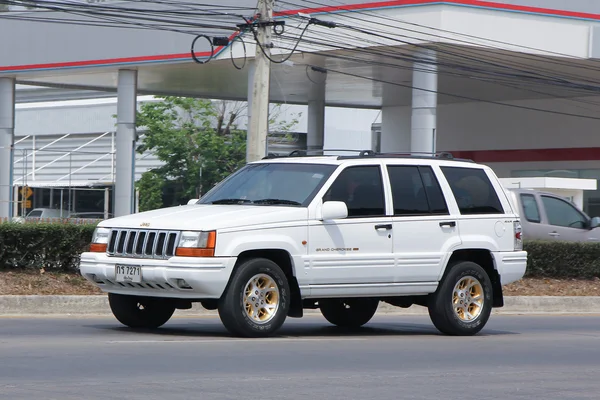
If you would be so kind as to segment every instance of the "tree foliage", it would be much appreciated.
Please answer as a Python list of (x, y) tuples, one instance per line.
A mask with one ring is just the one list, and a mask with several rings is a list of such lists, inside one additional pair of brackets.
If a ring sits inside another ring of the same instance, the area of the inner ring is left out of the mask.
[[(246, 154), (246, 132), (238, 128), (237, 121), (244, 112), (247, 103), (235, 102), (218, 102), (202, 99), (175, 97), (162, 97), (161, 101), (143, 103), (137, 117), (138, 131), (142, 134), (141, 143), (136, 150), (140, 153), (150, 151), (156, 155), (163, 165), (144, 173), (137, 185), (140, 191), (140, 211), (175, 205), (184, 204), (191, 198), (197, 198), (223, 179), (245, 164)], [(289, 130), (298, 120), (273, 126), (280, 131)]]

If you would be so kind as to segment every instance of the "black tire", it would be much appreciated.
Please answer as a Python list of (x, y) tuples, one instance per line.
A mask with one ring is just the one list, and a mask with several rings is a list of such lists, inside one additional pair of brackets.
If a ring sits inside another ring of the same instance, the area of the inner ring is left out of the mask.
[(346, 299), (327, 299), (319, 300), (319, 305), (322, 315), (331, 323), (337, 326), (347, 328), (358, 328), (369, 322), (376, 313), (379, 303), (379, 299), (365, 298), (350, 298)]
[[(436, 328), (441, 332), (448, 335), (461, 336), (475, 335), (485, 326), (491, 314), (493, 299), (493, 293), (491, 281), (485, 270), (478, 264), (468, 261), (462, 261), (450, 266), (446, 274), (435, 293), (431, 295), (428, 306), (430, 318)], [(480, 286), (466, 292), (462, 290), (457, 291), (457, 307), (453, 306), (455, 286), (460, 282), (469, 284), (471, 279), (475, 279)], [(476, 302), (471, 301), (475, 294), (475, 299), (483, 298), (483, 304), (477, 306)], [(473, 313), (467, 314), (465, 310)], [(464, 301), (462, 306), (459, 302)]]
[(152, 329), (160, 327), (168, 321), (175, 311), (175, 307), (169, 299), (133, 296), (110, 293), (108, 295), (109, 304), (113, 314), (120, 323), (132, 328), (141, 328)]
[[(267, 337), (275, 333), (282, 325), (286, 319), (290, 306), (291, 294), (287, 277), (278, 265), (270, 260), (262, 258), (253, 258), (245, 261), (237, 267), (224, 293), (219, 302), (218, 310), (221, 321), (228, 331), (234, 335), (245, 337)], [(271, 290), (264, 290), (257, 286), (255, 291), (258, 308), (255, 304), (246, 303), (246, 288), (256, 277), (258, 285), (265, 284), (267, 277), (271, 280)], [(272, 314), (266, 312), (268, 304), (272, 301), (271, 305), (276, 307)], [(275, 287), (278, 293), (274, 291)]]

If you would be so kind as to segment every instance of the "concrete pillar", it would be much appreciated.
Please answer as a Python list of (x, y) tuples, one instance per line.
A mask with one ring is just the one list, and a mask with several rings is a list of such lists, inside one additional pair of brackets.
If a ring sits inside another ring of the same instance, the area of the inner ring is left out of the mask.
[(135, 164), (136, 120), (137, 73), (135, 70), (119, 70), (118, 77), (117, 98), (118, 96), (117, 115), (116, 156), (115, 198), (114, 211), (115, 217), (132, 214), (134, 211), (134, 178)]
[(324, 145), (325, 117), (325, 86), (324, 83), (318, 91), (318, 94), (315, 99), (308, 101), (307, 140), (307, 150), (322, 150)]
[(411, 149), (411, 106), (386, 106), (381, 109), (382, 114), (381, 137), (381, 153), (389, 152), (409, 153)]
[(308, 81), (309, 87), (308, 111), (307, 116), (307, 150), (323, 150), (325, 130), (325, 112), (326, 82), (326, 73), (315, 71), (309, 69), (310, 80)]
[[(245, 69), (247, 70), (247, 77), (248, 81), (247, 90), (247, 119), (246, 130), (249, 134), (251, 124), (252, 108), (252, 104), (254, 85), (254, 78), (256, 67), (254, 60), (249, 60)], [(268, 137), (266, 146), (268, 150)], [(267, 150), (264, 154), (268, 154)]]
[(423, 61), (414, 63), (413, 77), (411, 139), (411, 152), (418, 153), (432, 153), (436, 152), (436, 118), (437, 100), (438, 80), (436, 58), (436, 54), (434, 50), (424, 49), (416, 52), (415, 56), (422, 59)]
[(12, 78), (0, 78), (0, 219), (12, 217), (13, 208), (11, 206), (12, 199), (13, 171), (13, 156), (14, 134), (15, 108), (15, 80)]

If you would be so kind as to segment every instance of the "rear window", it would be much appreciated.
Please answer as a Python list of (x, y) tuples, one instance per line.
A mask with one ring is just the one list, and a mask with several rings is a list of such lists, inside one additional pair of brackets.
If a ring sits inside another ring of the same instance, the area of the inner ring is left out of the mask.
[(530, 194), (521, 194), (520, 196), (525, 218), (528, 221), (536, 223), (540, 223), (541, 220), (538, 206), (536, 200), (534, 196)]
[(501, 203), (487, 175), (483, 169), (458, 167), (440, 167), (449, 183), (459, 207), (461, 214), (465, 215), (484, 214), (500, 214), (504, 213)]

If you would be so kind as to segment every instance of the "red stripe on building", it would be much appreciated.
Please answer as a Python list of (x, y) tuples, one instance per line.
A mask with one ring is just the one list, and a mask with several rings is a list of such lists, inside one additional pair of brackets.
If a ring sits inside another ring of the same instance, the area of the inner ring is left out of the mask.
[(551, 9), (538, 7), (525, 6), (483, 1), (479, 0), (391, 0), (386, 1), (338, 6), (334, 6), (318, 7), (284, 11), (275, 13), (275, 16), (283, 16), (294, 15), (299, 12), (306, 13), (324, 13), (340, 11), (352, 11), (364, 9), (371, 9), (408, 6), (425, 5), (432, 5), (439, 4), (471, 6), (473, 7), (503, 10), (548, 15), (552, 15), (566, 17), (600, 20), (600, 14)]
[(563, 148), (533, 149), (497, 150), (452, 151), (453, 157), (460, 158), (470, 159), (476, 162), (483, 163), (520, 162), (562, 161), (593, 161), (600, 160), (600, 147), (587, 148)]
[[(583, 19), (600, 20), (600, 14), (587, 13), (507, 4), (474, 0), (390, 0), (385, 1), (339, 6), (334, 6), (291, 10), (275, 13), (276, 16), (283, 16), (294, 15), (299, 12), (306, 13), (320, 13), (346, 11), (352, 11), (364, 9), (377, 9), (393, 7), (428, 5), (455, 5), (518, 12)], [(172, 54), (106, 59), (102, 59), (39, 64), (0, 66), (0, 71), (18, 71), (42, 69), (51, 69), (116, 64), (139, 63), (154, 61), (164, 61), (178, 59), (191, 58), (191, 53), (182, 53), (180, 54)], [(210, 52), (197, 53), (197, 57), (210, 57)], [(221, 51), (223, 47), (215, 48), (215, 56)], [(230, 40), (237, 34), (230, 35)]]

